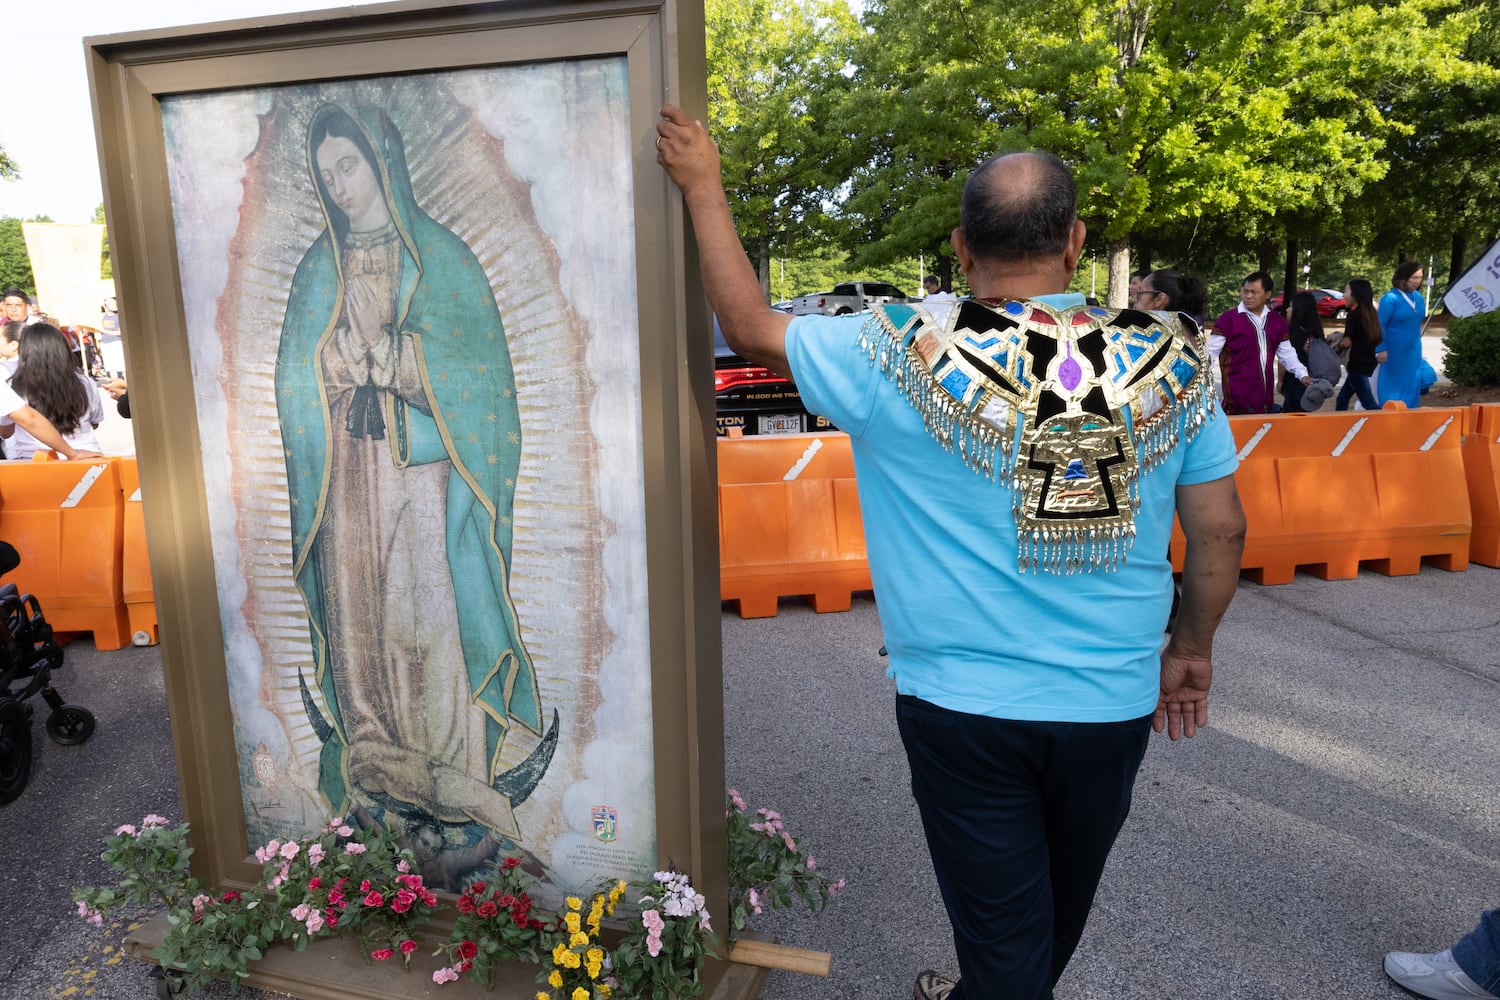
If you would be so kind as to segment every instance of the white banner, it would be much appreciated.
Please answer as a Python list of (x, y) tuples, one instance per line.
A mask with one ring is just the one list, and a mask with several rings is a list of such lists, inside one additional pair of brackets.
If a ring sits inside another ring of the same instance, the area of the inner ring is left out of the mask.
[(1452, 315), (1456, 317), (1464, 317), (1492, 310), (1500, 306), (1500, 240), (1491, 245), (1479, 261), (1451, 285), (1443, 300)]
[(101, 320), (100, 276), (104, 226), (95, 224), (74, 225), (27, 222), (23, 224), (24, 237), (36, 284), (38, 304), (42, 312), (60, 324), (99, 328)]

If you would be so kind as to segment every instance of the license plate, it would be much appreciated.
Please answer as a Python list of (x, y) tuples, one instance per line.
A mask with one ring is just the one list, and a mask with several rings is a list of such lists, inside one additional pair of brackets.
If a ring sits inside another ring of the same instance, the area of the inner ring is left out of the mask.
[(801, 416), (797, 414), (788, 415), (758, 415), (758, 433), (763, 434), (784, 434), (801, 433), (803, 429)]

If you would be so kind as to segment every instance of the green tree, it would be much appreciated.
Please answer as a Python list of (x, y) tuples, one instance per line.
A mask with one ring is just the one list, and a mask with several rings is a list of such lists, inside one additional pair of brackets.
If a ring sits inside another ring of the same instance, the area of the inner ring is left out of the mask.
[(0, 219), (0, 290), (13, 287), (21, 289), (29, 294), (35, 294), (35, 284), (28, 254), (24, 240), (23, 223), (21, 219), (6, 217)]
[[(1477, 20), (1458, 0), (1395, 0), (1375, 5), (1337, 0), (1247, 0), (1231, 12), (1218, 0), (1020, 0), (1002, 6), (927, 0), (885, 0), (868, 7), (855, 102), (878, 147), (854, 176), (849, 204), (852, 238), (891, 256), (920, 249), (957, 222), (957, 184), (987, 155), (1019, 148), (1045, 148), (1074, 163), (1083, 217), (1108, 246), (1110, 302), (1124, 302), (1132, 239), (1228, 216), (1261, 244), (1260, 257), (1274, 259), (1287, 231), (1276, 217), (1335, 205), (1384, 175), (1381, 144), (1403, 125), (1365, 94), (1388, 77), (1442, 79), (1460, 73), (1459, 51)], [(884, 240), (871, 239), (882, 212), (897, 218), (902, 211), (928, 217), (878, 228)]]
[[(113, 279), (111, 253), (107, 227), (103, 235), (100, 274), (103, 279)], [(93, 219), (94, 224), (107, 225), (104, 206), (102, 202), (96, 208)]]
[(0, 147), (0, 179), (20, 179), (20, 172), (18, 164), (4, 151), (3, 147)]
[(845, 151), (836, 132), (827, 126), (849, 82), (845, 70), (858, 26), (844, 0), (707, 0), (709, 130), (720, 146), (726, 192), (739, 234), (760, 278), (762, 291), (769, 296), (772, 257), (805, 257), (823, 247), (829, 226), (826, 205), (846, 175)]

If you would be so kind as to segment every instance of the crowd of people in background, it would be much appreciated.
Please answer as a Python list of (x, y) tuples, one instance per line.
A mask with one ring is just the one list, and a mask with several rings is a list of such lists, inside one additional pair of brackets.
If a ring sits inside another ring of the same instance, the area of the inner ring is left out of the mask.
[(95, 431), (103, 419), (103, 405), (98, 386), (88, 372), (88, 356), (82, 338), (66, 333), (42, 314), (34, 300), (18, 288), (8, 288), (0, 296), (0, 317), (5, 322), (0, 333), (0, 365), (4, 368), (0, 389), (0, 440), (6, 460), (30, 460), (39, 449), (49, 449), (68, 459), (99, 457), (100, 451)]
[[(1139, 270), (1131, 274), (1127, 308), (1145, 311), (1166, 310), (1187, 315), (1205, 333), (1225, 412), (1232, 414), (1317, 411), (1331, 398), (1337, 411), (1346, 411), (1356, 402), (1362, 410), (1377, 410), (1393, 399), (1415, 409), (1436, 377), (1430, 365), (1422, 359), (1421, 340), (1428, 310), (1420, 289), (1426, 274), (1419, 261), (1403, 261), (1395, 270), (1390, 289), (1376, 302), (1370, 281), (1351, 277), (1342, 290), (1347, 314), (1342, 331), (1326, 332), (1314, 294), (1300, 290), (1279, 306), (1271, 305), (1275, 284), (1268, 272), (1254, 271), (1241, 284), (1238, 304), (1207, 322), (1209, 290), (1201, 279), (1174, 269)], [(952, 297), (931, 274), (925, 279), (926, 301), (952, 301)]]

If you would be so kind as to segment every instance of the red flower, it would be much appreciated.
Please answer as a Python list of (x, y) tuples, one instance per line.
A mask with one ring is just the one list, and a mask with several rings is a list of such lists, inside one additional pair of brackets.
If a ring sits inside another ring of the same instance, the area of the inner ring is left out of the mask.
[(537, 919), (530, 919), (528, 926), (530, 930), (541, 930), (544, 926), (543, 922)]
[(456, 908), (463, 913), (472, 913), (475, 909), (475, 904), (473, 899), (468, 896), (460, 896), (455, 903)]
[(516, 897), (509, 893), (505, 893), (496, 897), (496, 901), (500, 907), (509, 908), (517, 903)]
[(468, 961), (464, 961), (457, 967), (459, 972), (467, 972), (471, 969), (473, 965), (472, 961)]
[(424, 905), (430, 907), (434, 907), (438, 905), (438, 899), (432, 892), (424, 888), (421, 893), (420, 898)]
[(499, 907), (495, 901), (491, 900), (486, 900), (478, 906), (477, 911), (479, 916), (488, 918), (496, 916), (499, 911)]
[(521, 863), (519, 859), (513, 856), (505, 858), (500, 867), (502, 871), (508, 871), (518, 867)]
[(337, 915), (331, 911), (328, 911), (325, 916), (326, 928), (333, 929), (338, 925), (339, 919)]
[(417, 949), (418, 945), (414, 940), (408, 939), (400, 943), (399, 948), (403, 955), (409, 955)]
[(459, 957), (466, 960), (473, 959), (477, 953), (477, 945), (472, 940), (465, 940), (458, 946), (458, 953)]
[(477, 895), (483, 894), (488, 888), (487, 883), (483, 881), (475, 881), (467, 891)]
[(233, 902), (237, 902), (242, 899), (241, 894), (233, 890), (228, 890), (223, 893), (222, 897), (222, 901), (226, 903)]
[(378, 961), (383, 961), (394, 957), (394, 953), (392, 949), (386, 948), (382, 948), (371, 951), (371, 958)]
[(371, 890), (364, 898), (363, 903), (367, 906), (379, 907), (383, 905), (384, 901), (384, 897), (380, 892)]
[(322, 884), (321, 878), (315, 876), (309, 880), (308, 887), (310, 889), (319, 889)]
[(359, 891), (362, 893), (366, 893), (370, 891), (372, 886), (371, 882), (367, 879), (360, 883)]

